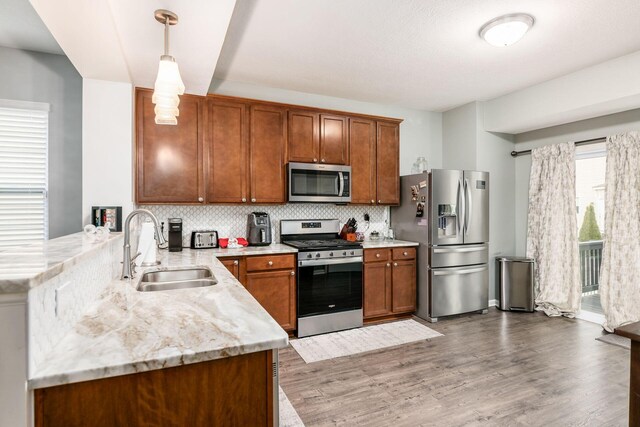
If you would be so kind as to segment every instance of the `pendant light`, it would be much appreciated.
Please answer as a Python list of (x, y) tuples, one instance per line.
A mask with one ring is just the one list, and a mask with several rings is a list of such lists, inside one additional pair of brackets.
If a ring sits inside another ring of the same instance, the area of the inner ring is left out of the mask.
[(178, 16), (174, 13), (164, 9), (160, 9), (155, 11), (154, 15), (156, 20), (164, 25), (164, 53), (160, 58), (157, 78), (155, 82), (154, 90), (152, 101), (155, 105), (155, 123), (166, 125), (177, 125), (177, 116), (179, 116), (179, 95), (184, 94), (185, 88), (181, 78), (177, 64), (174, 57), (169, 54), (169, 27), (178, 23)]
[(488, 22), (482, 26), (479, 33), (481, 37), (490, 44), (497, 47), (509, 46), (519, 41), (534, 24), (534, 18), (528, 14), (520, 13), (500, 16)]

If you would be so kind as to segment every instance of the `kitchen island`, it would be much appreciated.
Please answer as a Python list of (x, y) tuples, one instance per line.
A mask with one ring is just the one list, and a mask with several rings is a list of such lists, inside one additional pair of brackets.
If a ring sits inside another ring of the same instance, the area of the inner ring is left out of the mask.
[[(273, 425), (277, 412), (277, 354), (277, 349), (287, 346), (288, 336), (263, 308), (209, 251), (184, 250), (178, 253), (158, 252), (163, 267), (191, 266), (196, 265), (210, 268), (218, 283), (207, 287), (146, 292), (136, 291), (136, 284), (144, 269), (132, 280), (112, 279), (117, 273), (117, 256), (121, 254), (121, 236), (115, 236), (109, 241), (91, 244), (78, 234), (74, 239), (84, 243), (90, 254), (73, 252), (73, 262), (58, 254), (59, 260), (54, 264), (42, 263), (42, 269), (17, 278), (15, 274), (6, 280), (4, 289), (14, 291), (22, 285), (27, 293), (29, 323), (24, 329), (29, 331), (29, 346), (24, 388), (28, 387), (24, 423), (13, 423), (19, 418), (0, 418), (0, 424), (49, 426), (66, 425), (140, 425), (146, 423), (181, 425)], [(94, 274), (96, 259), (101, 259), (111, 278), (96, 290), (88, 291), (94, 284), (88, 282)], [(48, 270), (54, 269), (68, 275), (60, 280)], [(2, 384), (3, 391), (16, 392), (9, 384)], [(88, 302), (83, 292), (98, 295)], [(77, 313), (59, 321), (65, 312)], [(75, 241), (67, 236), (66, 242)]]

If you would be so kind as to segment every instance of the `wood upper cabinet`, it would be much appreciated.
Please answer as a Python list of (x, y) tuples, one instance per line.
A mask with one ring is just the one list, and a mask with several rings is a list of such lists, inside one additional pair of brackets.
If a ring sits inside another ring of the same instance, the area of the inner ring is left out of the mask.
[(348, 121), (347, 117), (334, 115), (320, 114), (320, 163), (345, 165), (349, 164), (349, 150)]
[(252, 203), (286, 203), (286, 177), (287, 143), (286, 139), (287, 131), (287, 113), (285, 109), (268, 105), (255, 104), (250, 107), (250, 143), (249, 150), (250, 184), (250, 199)]
[(290, 110), (288, 113), (288, 160), (292, 162), (307, 162), (311, 163), (318, 162), (320, 153), (320, 114), (312, 111), (302, 111)]
[(241, 203), (247, 201), (248, 189), (248, 173), (247, 164), (248, 142), (248, 107), (243, 103), (214, 99), (208, 101), (208, 126), (206, 150), (207, 202), (212, 203)]
[(398, 205), (400, 201), (399, 178), (399, 124), (391, 122), (377, 122), (377, 141), (376, 145), (377, 157), (376, 173), (377, 175), (377, 200), (378, 204)]
[(313, 111), (295, 110), (288, 110), (288, 160), (294, 162), (338, 164), (349, 164), (348, 119), (344, 116), (318, 113)]
[(204, 203), (203, 153), (204, 135), (204, 98), (190, 95), (181, 95), (180, 112), (177, 125), (155, 125), (154, 105), (152, 101), (152, 92), (148, 90), (137, 90), (136, 98), (136, 202), (141, 203)]
[(381, 248), (379, 249), (365, 249), (364, 254), (364, 319), (371, 319), (393, 315), (411, 313), (415, 311), (416, 305), (416, 269), (415, 248)]
[(284, 270), (257, 272), (247, 272), (245, 278), (245, 286), (252, 295), (262, 306), (280, 325), (286, 331), (292, 331), (296, 329), (296, 283), (295, 270), (291, 269)]
[(351, 204), (375, 204), (377, 200), (376, 187), (376, 125), (374, 121), (366, 119), (356, 118), (349, 118), (349, 156), (352, 170), (351, 179)]
[(391, 266), (391, 262), (373, 262), (364, 264), (364, 280), (363, 313), (365, 319), (383, 316), (391, 314), (392, 307)]

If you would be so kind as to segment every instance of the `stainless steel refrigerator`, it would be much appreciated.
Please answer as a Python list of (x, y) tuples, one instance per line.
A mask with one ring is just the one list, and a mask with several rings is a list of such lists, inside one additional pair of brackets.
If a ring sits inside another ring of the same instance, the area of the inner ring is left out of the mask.
[(486, 313), (488, 306), (488, 252), (489, 230), (489, 172), (436, 169), (428, 173), (401, 176), (401, 205), (391, 209), (391, 225), (399, 239), (419, 242), (418, 263), (417, 316), (435, 323), (440, 317), (476, 311)]

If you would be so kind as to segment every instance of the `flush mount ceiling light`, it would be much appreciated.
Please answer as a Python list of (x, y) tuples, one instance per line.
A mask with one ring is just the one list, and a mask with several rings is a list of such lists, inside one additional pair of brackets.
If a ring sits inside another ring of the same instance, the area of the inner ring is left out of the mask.
[(482, 26), (479, 33), (482, 38), (490, 44), (497, 47), (502, 47), (511, 45), (519, 41), (534, 23), (534, 18), (527, 14), (519, 13), (504, 15), (493, 19)]
[(155, 11), (154, 15), (156, 20), (164, 25), (164, 54), (160, 57), (160, 61), (152, 99), (152, 101), (155, 105), (155, 124), (177, 125), (177, 116), (179, 116), (179, 95), (184, 94), (185, 88), (179, 72), (178, 66), (173, 56), (169, 55), (169, 27), (178, 23), (178, 16), (174, 13), (164, 9), (160, 9)]

